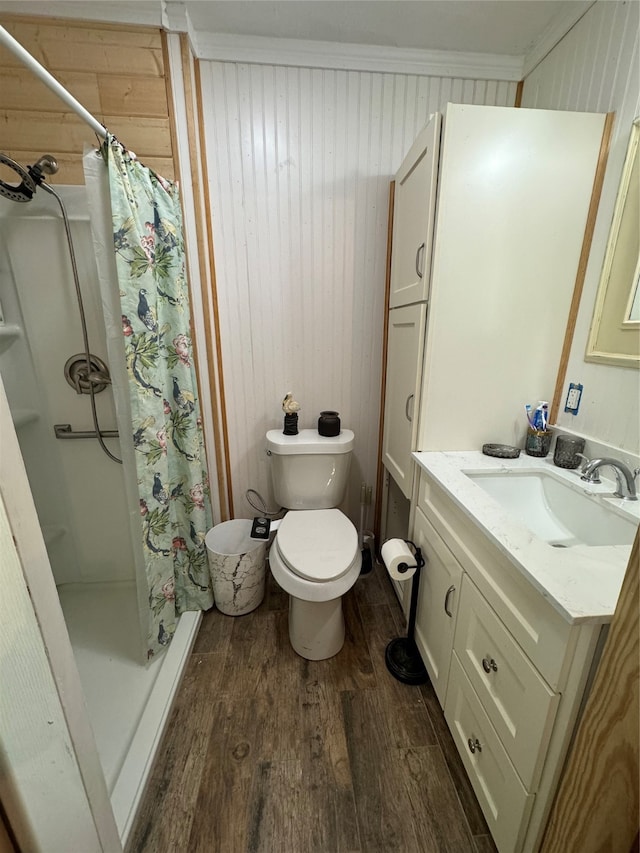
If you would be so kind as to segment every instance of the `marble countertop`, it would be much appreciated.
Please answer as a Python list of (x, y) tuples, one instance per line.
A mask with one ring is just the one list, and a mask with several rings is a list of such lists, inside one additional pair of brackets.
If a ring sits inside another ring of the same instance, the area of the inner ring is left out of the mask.
[(460, 508), (507, 557), (517, 570), (527, 578), (568, 622), (610, 622), (613, 616), (631, 551), (631, 545), (599, 546), (576, 545), (566, 548), (556, 548), (534, 535), (517, 515), (505, 509), (480, 486), (463, 472), (539, 471), (551, 473), (568, 483), (608, 501), (636, 523), (640, 522), (640, 502), (626, 502), (610, 497), (615, 484), (604, 480), (600, 486), (581, 482), (577, 471), (564, 470), (554, 466), (551, 458), (539, 459), (523, 455), (514, 460), (493, 458), (476, 451), (416, 452), (413, 456), (418, 465), (434, 479)]

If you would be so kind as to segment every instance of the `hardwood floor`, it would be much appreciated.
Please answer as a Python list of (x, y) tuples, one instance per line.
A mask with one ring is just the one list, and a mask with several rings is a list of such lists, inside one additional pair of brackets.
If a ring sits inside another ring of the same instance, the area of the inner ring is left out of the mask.
[(309, 662), (296, 655), (288, 641), (288, 598), (270, 578), (266, 600), (255, 612), (236, 619), (214, 610), (205, 614), (127, 853), (339, 853), (436, 853), (496, 853), (494, 846), (431, 686), (409, 687), (395, 680), (386, 670), (383, 650), (390, 639), (404, 633), (404, 618), (385, 571), (378, 565), (370, 575), (362, 576), (344, 600), (347, 635), (343, 651), (329, 661)]

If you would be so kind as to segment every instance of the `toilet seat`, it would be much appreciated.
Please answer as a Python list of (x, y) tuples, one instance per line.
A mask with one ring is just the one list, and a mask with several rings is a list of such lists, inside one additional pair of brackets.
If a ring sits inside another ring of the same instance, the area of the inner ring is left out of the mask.
[(326, 583), (338, 580), (350, 571), (358, 554), (358, 542), (356, 529), (349, 519), (338, 509), (322, 509), (320, 510), (304, 510), (289, 512), (282, 521), (275, 541), (281, 558), (290, 571), (307, 581), (318, 583)]
[[(327, 602), (339, 598), (351, 588), (359, 576), (362, 560), (355, 527), (338, 509), (302, 510), (288, 513), (281, 523), (269, 553), (269, 561), (271, 572), (278, 584), (292, 597), (291, 601), (299, 600), (303, 602)], [(309, 579), (301, 574), (311, 575), (314, 571), (314, 567), (324, 579)], [(322, 535), (333, 537), (333, 530), (337, 531), (334, 542), (332, 537), (322, 542), (317, 532), (322, 531)], [(283, 555), (281, 537), (284, 529), (285, 534)], [(315, 544), (316, 554), (312, 553), (311, 541)], [(306, 531), (306, 546), (302, 540)], [(340, 547), (335, 548), (336, 542), (341, 542)], [(321, 559), (323, 554), (327, 557), (326, 562)], [(287, 527), (292, 535), (287, 535)]]

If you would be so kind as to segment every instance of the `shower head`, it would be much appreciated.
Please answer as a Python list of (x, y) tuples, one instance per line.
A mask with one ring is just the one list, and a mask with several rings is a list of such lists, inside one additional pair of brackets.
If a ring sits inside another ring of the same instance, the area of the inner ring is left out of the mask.
[(0, 179), (0, 195), (17, 202), (27, 202), (31, 200), (36, 191), (37, 187), (36, 182), (28, 170), (6, 155), (0, 152), (0, 164), (4, 164), (14, 170), (21, 179), (21, 184), (10, 184)]
[(31, 200), (38, 187), (44, 185), (44, 176), (56, 174), (59, 167), (56, 159), (50, 154), (43, 154), (33, 166), (24, 167), (4, 154), (0, 153), (0, 162), (8, 166), (18, 174), (22, 182), (14, 185), (0, 179), (0, 194), (13, 201), (26, 202)]

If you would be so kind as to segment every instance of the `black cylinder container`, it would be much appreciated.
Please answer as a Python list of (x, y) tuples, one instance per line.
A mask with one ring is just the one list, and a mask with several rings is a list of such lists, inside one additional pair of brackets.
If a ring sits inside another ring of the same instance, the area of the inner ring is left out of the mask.
[(285, 413), (284, 418), (284, 422), (283, 435), (298, 435), (298, 413)]
[(328, 437), (334, 437), (339, 435), (341, 430), (340, 418), (338, 412), (334, 411), (321, 411), (318, 423), (318, 431), (321, 436)]

